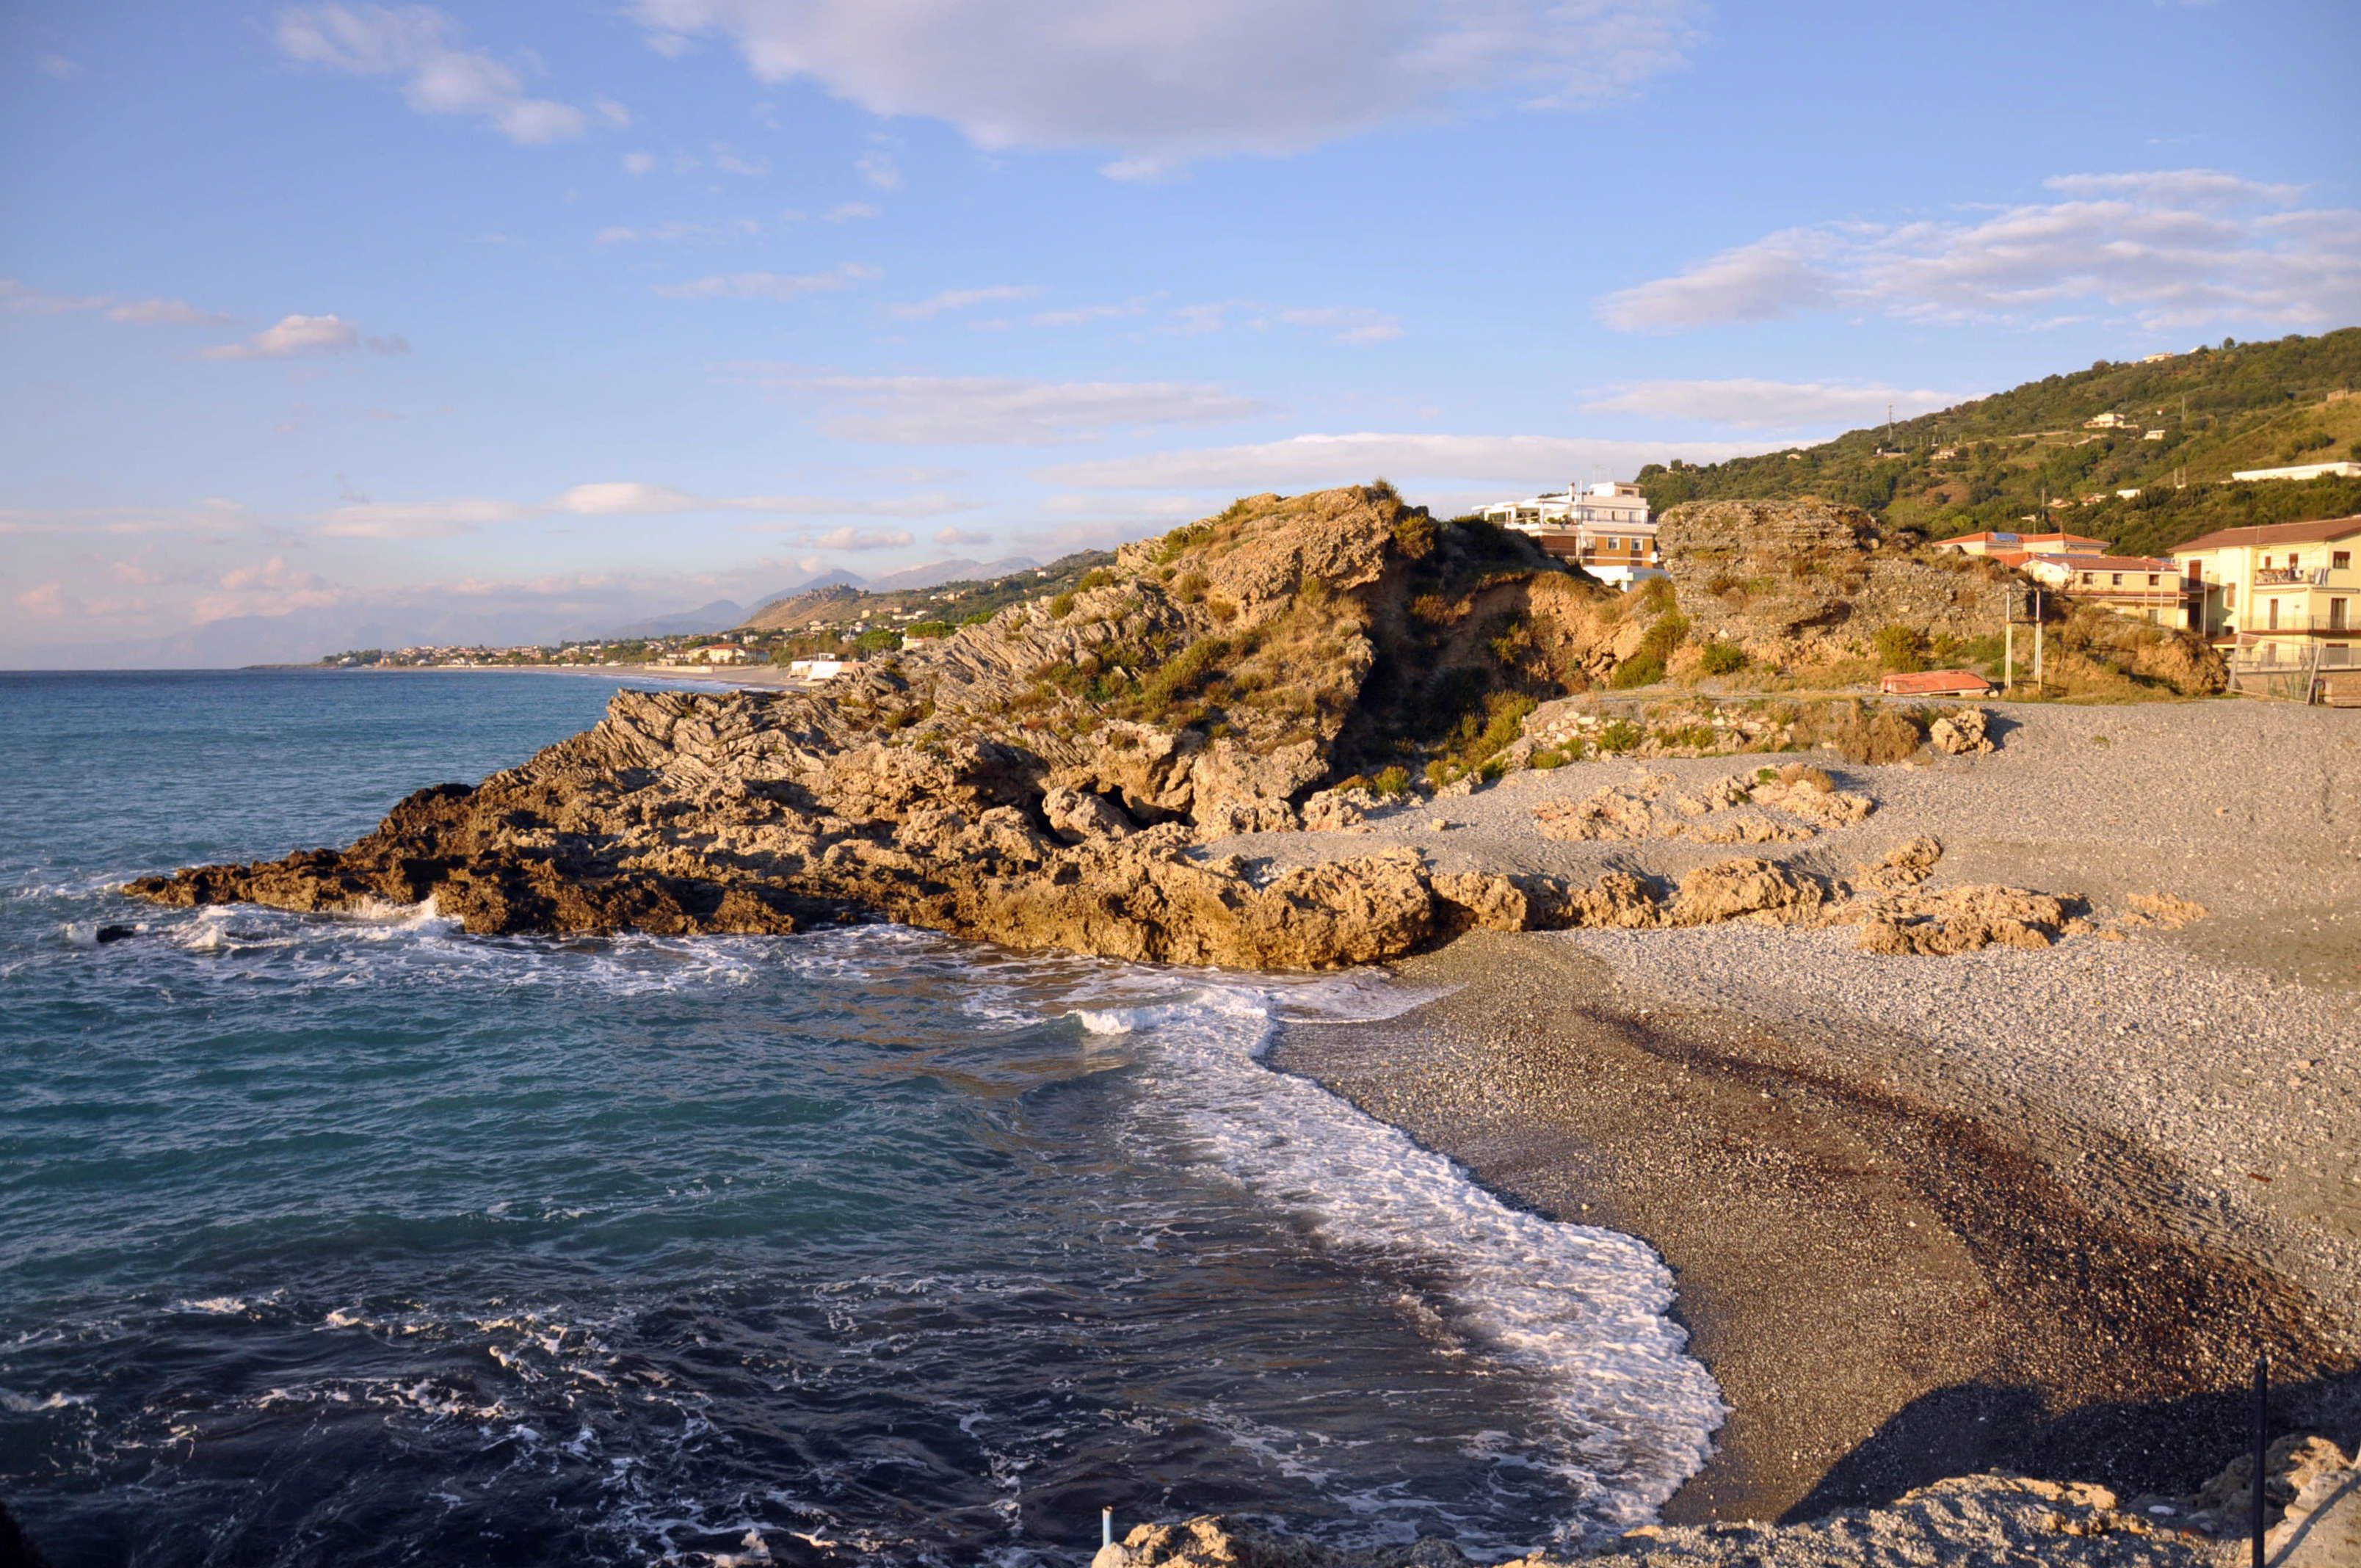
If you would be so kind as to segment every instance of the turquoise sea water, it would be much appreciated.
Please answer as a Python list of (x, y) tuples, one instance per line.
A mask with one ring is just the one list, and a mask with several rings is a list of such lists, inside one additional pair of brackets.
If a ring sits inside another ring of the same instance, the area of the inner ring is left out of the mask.
[(1640, 1519), (1700, 1461), (1719, 1409), (1710, 1380), (1681, 1351), (1661, 1266), (1629, 1238), (1509, 1211), (1435, 1157), (1258, 1058), (1278, 1018), (1384, 1016), (1407, 1000), (1368, 977), (1274, 982), (1006, 954), (877, 924), (787, 938), (556, 940), (467, 938), (423, 908), (328, 919), (245, 908), (162, 912), (111, 891), (137, 872), (351, 839), (408, 789), (502, 767), (597, 719), (609, 690), (597, 681), (529, 675), (0, 675), (11, 789), (0, 826), (0, 1496), (58, 1564), (1082, 1562), (1105, 1504), (1126, 1523), (1209, 1510), (1271, 1512), (1331, 1541), (1374, 1541), (1437, 1531), (1504, 1552)]

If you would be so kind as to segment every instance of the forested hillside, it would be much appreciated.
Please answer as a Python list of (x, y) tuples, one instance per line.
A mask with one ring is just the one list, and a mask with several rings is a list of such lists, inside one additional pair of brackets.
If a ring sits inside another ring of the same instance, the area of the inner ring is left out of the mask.
[[(2033, 520), (2111, 541), (2125, 551), (2153, 553), (2214, 528), (2361, 513), (2361, 479), (2235, 482), (2233, 470), (2361, 457), (2361, 327), (2315, 336), (2205, 348), (2149, 362), (2098, 365), (1904, 422), (1850, 433), (1824, 444), (1706, 466), (1649, 466), (1638, 477), (1657, 512), (1688, 499), (1818, 498), (1861, 506), (1894, 527), (1916, 528), (1936, 538), (1986, 529), (2018, 530)], [(2125, 422), (2119, 428), (2088, 429), (2085, 422), (2110, 414)]]

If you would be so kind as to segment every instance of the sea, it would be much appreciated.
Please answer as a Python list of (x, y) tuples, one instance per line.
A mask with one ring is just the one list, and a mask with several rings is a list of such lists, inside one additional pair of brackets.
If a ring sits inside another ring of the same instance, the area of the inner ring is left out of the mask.
[(612, 685), (549, 673), (0, 674), (0, 1499), (54, 1564), (1082, 1564), (1114, 1527), (1225, 1512), (1344, 1546), (1447, 1536), (1478, 1555), (1570, 1544), (1642, 1521), (1706, 1459), (1723, 1406), (1673, 1319), (1669, 1274), (1640, 1241), (1504, 1203), (1452, 1162), (1266, 1058), (1290, 1019), (1385, 1025), (1424, 998), (1378, 973), (1285, 980), (1015, 953), (873, 922), (784, 938), (563, 939), (467, 937), (425, 905), (331, 917), (239, 907), (164, 911), (115, 891), (134, 874), (350, 841), (411, 789), (484, 776), (598, 720)]

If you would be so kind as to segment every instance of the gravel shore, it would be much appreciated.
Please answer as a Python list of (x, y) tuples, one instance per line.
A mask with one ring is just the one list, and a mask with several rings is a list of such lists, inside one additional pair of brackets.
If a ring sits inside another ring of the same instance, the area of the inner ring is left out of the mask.
[(2144, 927), (1948, 958), (1868, 955), (1851, 931), (1738, 924), (1688, 929), (1475, 935), (1402, 968), (1405, 980), (1455, 987), (1445, 998), (1389, 1025), (1291, 1029), (1279, 1055), (1543, 1211), (1628, 1230), (1655, 1244), (1680, 1275), (1683, 1313), (1735, 1409), (1714, 1461), (1667, 1510), (1672, 1519), (1803, 1517), (1991, 1465), (2159, 1494), (2190, 1488), (2239, 1444), (2241, 1381), (2259, 1348), (2281, 1369), (2280, 1422), (2361, 1437), (2361, 714), (2231, 701), (2114, 707), (1996, 706), (1998, 752), (1872, 769), (1813, 759), (1878, 806), (1867, 820), (1795, 844), (1741, 850), (1675, 840), (1560, 842), (1536, 831), (1532, 808), (1656, 772), (1692, 788), (1759, 759), (1592, 763), (1519, 775), (1467, 797), (1417, 804), (1350, 832), (1252, 836), (1218, 846), (1287, 865), (1413, 842), (1442, 870), (1628, 871), (1660, 879), (1740, 852), (1840, 876), (1921, 834), (1945, 845), (1936, 885), (1993, 882), (2079, 898), (2102, 926), (2122, 926), (2131, 894), (2170, 894), (2211, 911), (2180, 930)]

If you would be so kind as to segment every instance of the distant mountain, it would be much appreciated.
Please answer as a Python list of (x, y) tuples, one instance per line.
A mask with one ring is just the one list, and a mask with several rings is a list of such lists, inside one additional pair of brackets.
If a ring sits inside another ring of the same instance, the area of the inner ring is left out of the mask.
[(704, 634), (724, 630), (741, 623), (749, 613), (746, 607), (731, 599), (718, 599), (693, 609), (661, 615), (608, 629), (600, 634), (602, 640), (614, 641), (653, 637)]
[(863, 586), (874, 593), (930, 588), (950, 581), (978, 582), (992, 580), (1037, 566), (1039, 563), (1029, 557), (1015, 556), (986, 563), (961, 557), (926, 563), (867, 580)]
[(859, 588), (867, 585), (867, 578), (840, 567), (808, 578), (755, 600), (751, 613), (758, 613), (765, 608), (816, 590), (838, 587)]
[(2028, 515), (2136, 553), (2156, 553), (2215, 528), (2344, 516), (2361, 510), (2361, 479), (2235, 481), (2233, 471), (2361, 459), (2361, 328), (2208, 348), (2057, 375), (1938, 412), (1848, 433), (1826, 443), (1708, 465), (1648, 466), (1637, 477), (1657, 512), (1689, 499), (1782, 499), (1811, 496), (1865, 508), (1889, 524), (1943, 537), (1983, 530), (2019, 531)]

